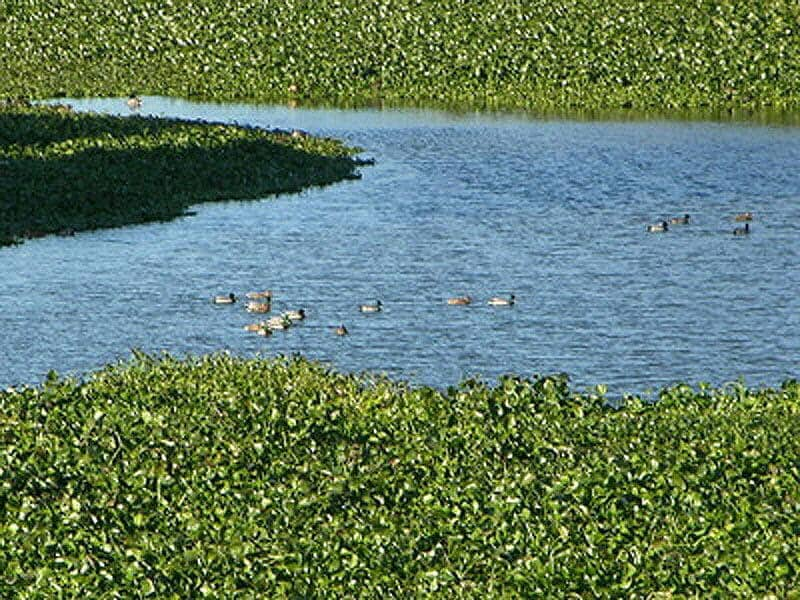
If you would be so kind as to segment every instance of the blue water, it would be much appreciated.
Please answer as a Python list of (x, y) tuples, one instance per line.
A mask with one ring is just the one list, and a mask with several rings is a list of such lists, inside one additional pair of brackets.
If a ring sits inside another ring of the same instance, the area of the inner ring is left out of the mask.
[[(455, 114), (413, 110), (318, 110), (267, 106), (203, 104), (145, 97), (143, 113), (307, 130), (360, 146), (378, 164), (362, 169), (364, 179), (262, 200), (199, 205), (196, 215), (169, 222), (32, 240), (20, 246), (0, 249), (0, 325), (6, 350), (0, 357), (0, 386), (38, 383), (50, 369), (77, 376), (130, 356), (131, 348), (184, 355), (226, 350), (244, 356), (302, 353), (345, 371), (375, 371), (415, 383), (445, 387), (471, 375), (491, 381), (499, 375), (568, 372), (577, 390), (603, 383), (614, 393), (645, 393), (677, 381), (721, 383), (741, 378), (749, 385), (775, 385), (800, 373), (800, 168), (800, 128), (788, 126), (655, 119), (641, 122), (546, 120), (518, 115)], [(304, 307), (310, 317), (300, 325), (266, 339), (243, 331), (243, 326), (256, 320), (241, 305), (212, 306), (210, 296), (266, 288), (275, 293), (274, 310)], [(693, 222), (664, 234), (646, 234), (646, 224), (688, 212)], [(123, 99), (70, 101), (76, 108), (127, 113)], [(734, 238), (732, 215), (747, 210), (755, 212), (751, 236)], [(512, 294), (518, 299), (514, 308), (491, 308), (485, 303), (489, 296)], [(379, 298), (385, 304), (382, 314), (360, 315), (356, 306)], [(446, 297), (470, 293), (477, 301), (470, 307), (446, 306)], [(344, 339), (332, 333), (341, 322), (351, 331)]]

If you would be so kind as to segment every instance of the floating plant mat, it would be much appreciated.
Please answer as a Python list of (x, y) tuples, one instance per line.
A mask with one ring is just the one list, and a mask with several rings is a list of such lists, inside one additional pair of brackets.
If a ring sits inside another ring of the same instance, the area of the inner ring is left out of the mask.
[(785, 596), (798, 587), (797, 535), (800, 386), (793, 380), (776, 389), (749, 389), (737, 384), (718, 389), (680, 385), (662, 390), (655, 404), (630, 397), (617, 408), (608, 407), (600, 389), (583, 395), (571, 392), (565, 377), (503, 378), (493, 387), (471, 379), (442, 392), (370, 376), (343, 375), (304, 359), (244, 360), (221, 354), (186, 359), (138, 354), (130, 362), (111, 365), (79, 381), (51, 375), (40, 386), (0, 392), (0, 433), (4, 442), (0, 463), (0, 550), (2, 595), (194, 596), (417, 597), (446, 591), (463, 597), (604, 596)]
[(132, 115), (127, 117), (75, 112), (67, 106), (31, 105), (25, 102), (0, 103), (0, 243), (10, 243), (21, 238), (169, 219), (182, 215), (190, 205), (211, 200), (253, 199), (276, 193), (293, 192), (358, 176), (353, 155), (357, 150), (332, 139), (314, 137), (299, 131), (280, 131), (234, 125)]
[(551, 2), (428, 0), (322, 0), (311, 2), (248, 0), (231, 5), (217, 1), (147, 3), (139, 0), (97, 0), (91, 3), (59, 2), (6, 2), (0, 24), (4, 63), (0, 93), (30, 97), (122, 96), (130, 93), (224, 100), (274, 101), (283, 99), (425, 101), (501, 107), (631, 107), (768, 106), (797, 108), (800, 97), (800, 38), (797, 34), (800, 4), (788, 1), (712, 2), (693, 0), (679, 3), (588, 0), (562, 0)]

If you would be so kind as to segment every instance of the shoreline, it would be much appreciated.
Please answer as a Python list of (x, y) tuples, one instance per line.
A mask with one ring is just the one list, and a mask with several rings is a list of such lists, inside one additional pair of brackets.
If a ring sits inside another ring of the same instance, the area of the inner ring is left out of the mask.
[(74, 111), (68, 105), (32, 104), (27, 101), (0, 102), (0, 127), (6, 134), (0, 149), (0, 247), (47, 235), (68, 235), (87, 230), (169, 220), (186, 215), (190, 206), (204, 202), (263, 198), (361, 177), (358, 168), (372, 162), (352, 157), (361, 149), (347, 147), (338, 140), (315, 137), (298, 130), (271, 130), (212, 122), (133, 115), (124, 117)]

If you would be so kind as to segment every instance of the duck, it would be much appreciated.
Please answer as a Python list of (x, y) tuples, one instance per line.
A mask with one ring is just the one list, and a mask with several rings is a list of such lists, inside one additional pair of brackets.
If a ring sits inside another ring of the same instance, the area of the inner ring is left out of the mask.
[(515, 294), (510, 294), (509, 298), (497, 297), (498, 296), (493, 297), (488, 300), (487, 304), (494, 306), (511, 306), (515, 304)]
[(668, 225), (667, 221), (663, 221), (660, 223), (647, 225), (646, 229), (648, 233), (649, 232), (664, 232), (668, 231)]
[(266, 337), (271, 336), (273, 332), (270, 328), (266, 327), (262, 327), (257, 330), (257, 334)]
[(342, 324), (335, 329), (335, 334), (339, 336), (343, 336), (348, 335), (348, 331), (346, 327)]
[(736, 236), (746, 235), (750, 234), (749, 223), (745, 223), (744, 227), (738, 227), (733, 230), (733, 235)]
[(283, 312), (282, 315), (291, 321), (297, 321), (305, 319), (306, 315), (304, 309), (300, 309), (298, 310), (291, 310)]
[(258, 323), (252, 323), (244, 326), (244, 330), (246, 331), (253, 332), (257, 332), (260, 330), (265, 328), (265, 324), (264, 322), (260, 322)]
[(359, 310), (362, 312), (380, 312), (382, 309), (382, 302), (378, 299), (375, 304), (364, 304), (360, 305)]
[(272, 290), (264, 290), (262, 291), (257, 291), (245, 293), (247, 298), (253, 300), (265, 299), (272, 300)]
[(472, 303), (472, 298), (467, 295), (463, 296), (453, 297), (447, 299), (447, 304), (452, 305), (468, 305)]
[(247, 303), (246, 308), (247, 312), (254, 313), (265, 313), (271, 311), (271, 302), (259, 302), (251, 301)]
[(679, 225), (680, 224), (689, 224), (690, 220), (690, 214), (686, 214), (681, 217), (674, 217), (670, 219), (669, 224)]
[(234, 293), (231, 293), (226, 296), (222, 295), (213, 297), (211, 301), (215, 304), (231, 304), (236, 302), (236, 297)]
[(291, 324), (291, 320), (281, 315), (270, 318), (266, 323), (266, 328), (273, 330), (283, 330), (288, 328)]
[(753, 220), (754, 215), (753, 213), (748, 211), (749, 212), (743, 212), (738, 214), (734, 216), (734, 220), (738, 222), (751, 221)]
[(135, 94), (131, 94), (126, 101), (128, 107), (133, 110), (140, 108), (142, 104), (141, 98)]

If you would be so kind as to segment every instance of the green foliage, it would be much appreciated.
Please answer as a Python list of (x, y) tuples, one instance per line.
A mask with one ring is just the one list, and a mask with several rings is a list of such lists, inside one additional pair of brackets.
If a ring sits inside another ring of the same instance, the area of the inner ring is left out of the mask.
[(127, 118), (75, 112), (65, 106), (36, 106), (15, 102), (0, 105), (0, 245), (22, 238), (52, 233), (108, 227), (179, 217), (192, 204), (214, 200), (257, 198), (269, 194), (297, 191), (312, 185), (322, 185), (357, 176), (351, 149), (336, 141), (283, 131), (170, 119), (133, 116)]
[(39, 387), (0, 391), (0, 597), (57, 597), (420, 597), (445, 594), (456, 597), (671, 597), (785, 597), (798, 589), (797, 517), (800, 506), (800, 443), (796, 434), (800, 412), (800, 385), (792, 380), (779, 389), (752, 390), (736, 385), (717, 390), (683, 385), (663, 390), (656, 404), (632, 398), (612, 410), (601, 394), (573, 394), (565, 377), (504, 378), (494, 387), (472, 380), (442, 392), (376, 378), (339, 374), (304, 359), (244, 360), (219, 354), (183, 360), (138, 354), (128, 363), (109, 366), (80, 381), (51, 376)]
[(33, 97), (72, 96), (119, 96), (133, 92), (188, 97), (269, 101), (296, 98), (360, 103), (372, 101), (440, 103), (508, 107), (638, 107), (759, 106), (798, 107), (800, 85), (800, 4), (791, 0), (691, 0), (673, 3), (660, 0), (556, 0), (552, 2), (512, 0), (290, 0), (279, 2), (248, 0), (233, 5), (216, 0), (97, 0), (93, 2), (7, 0), (0, 11), (0, 95)]

